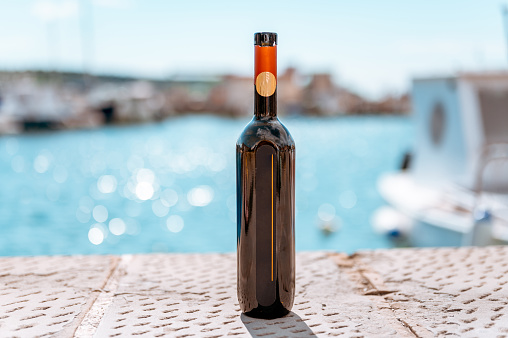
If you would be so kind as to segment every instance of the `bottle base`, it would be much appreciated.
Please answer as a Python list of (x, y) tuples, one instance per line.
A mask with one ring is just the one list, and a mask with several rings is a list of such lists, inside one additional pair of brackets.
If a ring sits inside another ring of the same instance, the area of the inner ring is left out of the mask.
[(274, 319), (283, 317), (290, 313), (290, 310), (286, 309), (282, 304), (278, 304), (280, 305), (266, 307), (262, 306), (258, 306), (258, 307), (250, 311), (246, 312), (244, 312), (245, 315), (250, 317), (264, 319)]

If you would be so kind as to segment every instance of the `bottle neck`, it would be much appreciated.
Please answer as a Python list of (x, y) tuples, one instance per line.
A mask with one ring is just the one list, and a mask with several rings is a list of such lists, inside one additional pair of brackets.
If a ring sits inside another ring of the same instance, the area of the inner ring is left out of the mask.
[(254, 88), (255, 103), (254, 106), (254, 114), (256, 118), (273, 117), (277, 117), (277, 46), (263, 46), (255, 45), (255, 65)]

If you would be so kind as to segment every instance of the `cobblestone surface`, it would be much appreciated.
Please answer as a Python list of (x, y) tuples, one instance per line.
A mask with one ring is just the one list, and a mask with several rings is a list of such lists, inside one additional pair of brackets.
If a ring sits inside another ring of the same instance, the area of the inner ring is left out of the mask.
[(384, 296), (395, 316), (416, 334), (422, 336), (426, 335), (433, 336), (450, 335), (462, 337), (492, 337), (508, 335), (508, 251), (506, 247), (491, 247), (482, 249), (472, 248), (452, 249), (448, 248), (434, 249), (396, 250), (360, 254), (361, 265), (376, 272), (384, 283), (382, 287), (396, 292)]
[(326, 252), (301, 253), (297, 255), (297, 292), (293, 311), (286, 317), (274, 320), (253, 319), (240, 314), (236, 294), (236, 258), (234, 254), (159, 254), (149, 255), (0, 258), (0, 336), (117, 337), (129, 336), (210, 337), (234, 336), (277, 337), (351, 336), (360, 337), (430, 337), (450, 335), (465, 337), (508, 337), (508, 247), (489, 247), (484, 248), (401, 249), (366, 251), (349, 256), (343, 254)]
[(73, 257), (28, 257), (0, 258), (0, 337), (22, 337), (51, 336), (57, 333), (67, 336), (71, 336), (79, 325), (110, 277), (111, 273), (115, 268), (120, 258), (108, 256), (77, 256)]

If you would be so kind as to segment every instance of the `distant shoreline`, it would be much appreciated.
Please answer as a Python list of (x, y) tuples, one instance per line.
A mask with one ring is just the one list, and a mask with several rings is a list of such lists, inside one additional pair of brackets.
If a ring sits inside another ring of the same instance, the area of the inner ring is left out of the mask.
[[(0, 72), (0, 134), (47, 130), (95, 128), (102, 125), (142, 123), (152, 121), (161, 121), (171, 117), (192, 114), (209, 114), (220, 116), (238, 118), (252, 116), (254, 99), (252, 78), (232, 75), (193, 77), (181, 77), (162, 80), (153, 80), (114, 76), (93, 76), (88, 74), (64, 72), (22, 71), (18, 72)], [(294, 68), (288, 68), (278, 76), (276, 91), (279, 115), (283, 117), (300, 116), (333, 117), (341, 116), (406, 115), (411, 108), (409, 94), (397, 95), (389, 95), (377, 101), (368, 100), (335, 82), (330, 74), (324, 73), (307, 75), (301, 74)]]

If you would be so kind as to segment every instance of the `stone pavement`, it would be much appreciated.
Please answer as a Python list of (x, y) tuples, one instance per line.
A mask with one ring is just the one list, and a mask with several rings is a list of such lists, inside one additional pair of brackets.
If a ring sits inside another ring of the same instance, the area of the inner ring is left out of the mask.
[(297, 292), (293, 312), (284, 318), (273, 320), (253, 319), (240, 314), (236, 296), (236, 258), (234, 254), (165, 254), (110, 256), (24, 257), (0, 258), (0, 337), (54, 336), (59, 337), (121, 337), (125, 336), (172, 337), (220, 337), (224, 336), (287, 337), (337, 336), (356, 337), (426, 337), (443, 336), (478, 337), (508, 337), (508, 246), (481, 248), (399, 249), (358, 252), (351, 256), (328, 252), (297, 253)]

